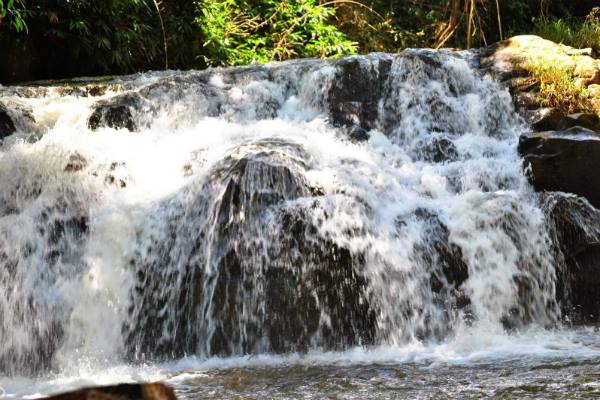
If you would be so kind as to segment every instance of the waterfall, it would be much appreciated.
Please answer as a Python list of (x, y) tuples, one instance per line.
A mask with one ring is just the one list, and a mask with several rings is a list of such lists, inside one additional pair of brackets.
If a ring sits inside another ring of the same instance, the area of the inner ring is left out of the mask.
[(353, 347), (439, 342), (470, 332), (475, 335), (496, 334), (532, 326), (551, 327), (561, 322), (556, 290), (559, 253), (541, 201), (527, 181), (516, 149), (519, 135), (528, 129), (516, 114), (508, 91), (478, 70), (474, 54), (409, 49), (397, 55), (375, 54), (329, 61), (305, 60), (205, 71), (145, 73), (111, 80), (38, 87), (0, 87), (0, 101), (14, 110), (16, 133), (3, 139), (0, 158), (0, 372), (9, 375), (59, 371), (84, 358), (112, 361), (165, 361), (191, 355), (202, 357), (347, 349)]

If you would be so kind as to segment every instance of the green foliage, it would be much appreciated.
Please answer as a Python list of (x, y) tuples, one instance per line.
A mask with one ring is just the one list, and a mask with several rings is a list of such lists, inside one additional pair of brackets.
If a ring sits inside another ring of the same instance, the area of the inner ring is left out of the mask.
[(572, 42), (574, 34), (572, 26), (561, 19), (555, 19), (557, 20), (544, 21), (540, 20), (536, 22), (533, 31), (534, 34), (557, 43), (568, 44)]
[(331, 22), (335, 14), (334, 8), (321, 5), (315, 0), (300, 0), (292, 2), (273, 0), (206, 0), (197, 2), (200, 12), (196, 20), (205, 40), (205, 53), (202, 57), (208, 65), (238, 65), (253, 62), (267, 62), (273, 60), (282, 60), (298, 57), (332, 57), (355, 53), (356, 45), (352, 42), (335, 26)]
[(574, 19), (568, 20), (562, 19), (538, 20), (534, 26), (533, 33), (546, 39), (567, 45), (577, 48), (584, 48), (600, 46), (600, 7), (596, 7), (592, 11), (582, 22)]
[(160, 42), (143, 40), (155, 31), (152, 8), (143, 0), (115, 0), (111, 1), (80, 0), (76, 1), (61, 1), (59, 7), (49, 9), (40, 2), (29, 7), (30, 19), (36, 23), (36, 27), (44, 27), (43, 35), (49, 40), (68, 42), (70, 59), (96, 64), (102, 74), (109, 72), (114, 68), (126, 71), (131, 71), (155, 58), (160, 51)]
[(407, 47), (457, 47), (486, 45), (511, 35), (531, 33), (534, 25), (534, 31), (542, 36), (577, 47), (588, 47), (600, 41), (599, 12), (584, 19), (590, 10), (599, 4), (597, 0), (477, 0), (473, 3), (468, 0), (154, 0), (0, 0), (0, 46), (5, 62), (0, 64), (0, 82), (36, 79), (59, 78), (81, 75), (120, 74), (149, 69), (176, 68), (200, 68), (212, 65), (235, 65), (303, 57), (335, 57), (343, 55), (376, 51), (395, 52)]
[(24, 19), (24, 14), (26, 10), (24, 4), (24, 0), (0, 0), (0, 24), (5, 23), (6, 20), (9, 26), (17, 32), (27, 31), (27, 26)]

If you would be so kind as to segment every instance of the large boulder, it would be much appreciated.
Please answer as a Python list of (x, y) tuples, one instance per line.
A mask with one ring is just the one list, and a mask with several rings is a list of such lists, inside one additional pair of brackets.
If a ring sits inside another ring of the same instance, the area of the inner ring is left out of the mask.
[(532, 184), (537, 191), (558, 191), (572, 193), (585, 197), (595, 207), (600, 208), (600, 186), (594, 183), (600, 181), (600, 176), (596, 161), (600, 158), (600, 136), (593, 131), (579, 127), (575, 127), (562, 131), (556, 131), (528, 134), (520, 137), (518, 150), (524, 159), (525, 168), (529, 171)]
[(159, 383), (144, 383), (140, 384), (122, 384), (110, 386), (86, 388), (73, 391), (44, 398), (46, 400), (176, 400), (176, 396), (173, 390), (167, 386)]
[(580, 79), (584, 86), (594, 85), (596, 77), (600, 71), (600, 60), (593, 59), (591, 49), (580, 50), (550, 41), (534, 35), (520, 35), (494, 44), (481, 50), (480, 54), (481, 58), (480, 63), (482, 68), (504, 81), (511, 81), (511, 86), (521, 86), (522, 80), (513, 80), (511, 79), (527, 76), (527, 64), (533, 60), (542, 60), (555, 66), (571, 71), (576, 79)]
[(163, 236), (151, 238), (151, 243), (131, 262), (137, 273), (137, 283), (132, 295), (130, 319), (125, 329), (128, 335), (127, 342), (132, 358), (160, 359), (193, 354), (226, 356), (253, 353), (303, 351), (315, 345), (336, 349), (374, 342), (377, 312), (369, 302), (367, 279), (363, 274), (364, 257), (318, 234), (320, 223), (314, 220), (313, 210), (319, 207), (319, 190), (310, 187), (304, 175), (306, 154), (295, 144), (270, 142), (266, 145), (258, 144), (236, 150), (213, 170), (202, 189), (182, 203), (174, 199), (167, 202), (160, 232)]

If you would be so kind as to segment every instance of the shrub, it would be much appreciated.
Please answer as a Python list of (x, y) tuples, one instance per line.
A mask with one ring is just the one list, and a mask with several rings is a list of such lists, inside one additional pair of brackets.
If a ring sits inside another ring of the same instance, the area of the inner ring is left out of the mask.
[(356, 44), (350, 41), (331, 21), (336, 12), (334, 8), (321, 5), (315, 0), (300, 0), (291, 2), (275, 0), (206, 0), (197, 2), (201, 14), (195, 19), (205, 39), (205, 53), (202, 57), (208, 65), (238, 65), (253, 62), (267, 62), (273, 60), (283, 60), (298, 57), (332, 57), (356, 53)]
[(596, 113), (600, 110), (595, 110), (589, 99), (587, 89), (579, 82), (575, 78), (572, 70), (562, 65), (543, 58), (535, 58), (522, 65), (539, 84), (538, 102), (543, 106), (556, 108), (567, 114), (578, 112), (589, 112)]
[(534, 26), (533, 33), (546, 39), (577, 48), (600, 47), (600, 7), (595, 7), (591, 12), (583, 21), (558, 19), (546, 20), (538, 20)]

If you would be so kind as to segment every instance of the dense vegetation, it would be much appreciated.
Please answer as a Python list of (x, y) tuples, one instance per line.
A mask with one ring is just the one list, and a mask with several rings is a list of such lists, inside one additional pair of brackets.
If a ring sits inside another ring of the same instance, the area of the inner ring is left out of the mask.
[(394, 52), (406, 47), (471, 47), (485, 45), (511, 35), (533, 32), (553, 40), (580, 47), (600, 45), (600, 23), (592, 10), (598, 0), (259, 0), (0, 0), (0, 54), (4, 55), (0, 68), (0, 82), (7, 82), (86, 75), (119, 74), (150, 69), (177, 68), (201, 68), (214, 65), (234, 65), (302, 57), (332, 57), (349, 54), (382, 51)]

